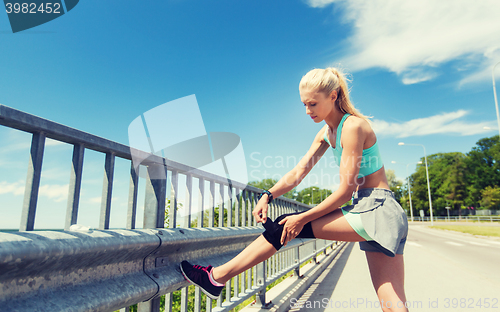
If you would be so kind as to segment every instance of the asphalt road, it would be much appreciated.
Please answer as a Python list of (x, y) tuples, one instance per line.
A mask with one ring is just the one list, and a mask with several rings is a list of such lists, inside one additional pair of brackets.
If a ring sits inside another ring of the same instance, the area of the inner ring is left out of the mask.
[[(410, 311), (500, 311), (500, 240), (480, 238), (470, 235), (428, 228), (420, 224), (412, 224), (405, 250), (405, 283), (407, 302)], [(347, 247), (301, 298), (294, 300), (297, 306), (302, 305), (301, 309), (290, 309), (290, 311), (381, 311), (378, 300), (372, 285), (364, 252), (360, 251), (357, 243), (351, 243)]]

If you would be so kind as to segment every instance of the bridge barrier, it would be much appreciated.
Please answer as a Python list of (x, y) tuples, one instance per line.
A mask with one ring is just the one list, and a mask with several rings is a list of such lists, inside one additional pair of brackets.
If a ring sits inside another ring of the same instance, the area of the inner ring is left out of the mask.
[[(188, 297), (187, 283), (178, 270), (178, 264), (183, 258), (201, 264), (219, 265), (232, 258), (259, 235), (263, 230), (252, 217), (251, 213), (256, 203), (260, 189), (208, 173), (143, 151), (133, 150), (134, 155), (140, 155), (147, 172), (143, 222), (142, 229), (136, 229), (139, 178), (133, 165), (130, 147), (25, 113), (0, 104), (0, 124), (15, 129), (32, 133), (32, 139), (19, 232), (0, 232), (0, 306), (7, 311), (112, 311), (119, 309), (129, 311), (131, 305), (136, 304), (138, 311), (160, 311), (160, 298), (165, 295), (165, 311), (172, 311), (173, 290), (181, 289), (181, 311), (188, 311), (188, 301), (194, 300), (194, 311), (200, 311), (203, 297), (197, 287), (194, 299)], [(212, 308), (212, 300), (208, 298), (204, 304), (207, 311), (228, 311), (255, 294), (259, 305), (265, 306), (266, 286), (292, 270), (297, 274), (299, 266), (337, 242), (311, 239), (295, 239), (268, 260), (235, 277), (226, 284), (226, 297), (217, 299), (216, 307)], [(68, 197), (64, 231), (34, 231), (41, 172), (46, 138), (72, 144), (73, 149)], [(104, 154), (104, 174), (99, 225), (97, 229), (77, 228), (85, 150), (93, 150)], [(109, 229), (115, 158), (130, 160), (130, 182), (126, 229)], [(270, 205), (268, 215), (273, 219), (284, 213), (303, 211), (312, 207), (280, 196)], [(190, 213), (185, 216), (178, 216), (179, 178), (185, 176), (186, 186), (185, 209), (197, 208), (195, 228)], [(192, 198), (195, 193), (199, 195), (198, 207), (193, 207)], [(158, 170), (164, 172), (163, 179), (158, 178)], [(169, 220), (169, 228), (165, 230), (165, 219)], [(203, 207), (208, 198), (209, 207)], [(170, 182), (170, 192), (166, 189)], [(205, 193), (206, 182), (209, 186)], [(198, 186), (192, 182), (198, 180)]]
[[(456, 222), (489, 222), (491, 223), (496, 222), (500, 222), (500, 217), (496, 216), (488, 215), (483, 216), (479, 215), (470, 215), (468, 216), (453, 216), (447, 217), (443, 216), (437, 217), (433, 217), (433, 221)], [(431, 221), (431, 218), (426, 216), (427, 217), (414, 217), (414, 221), (421, 222)]]

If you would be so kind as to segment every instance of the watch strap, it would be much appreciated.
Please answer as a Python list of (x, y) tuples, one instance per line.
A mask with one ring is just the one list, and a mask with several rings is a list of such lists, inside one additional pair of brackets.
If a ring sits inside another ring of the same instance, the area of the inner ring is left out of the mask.
[(268, 196), (268, 203), (271, 203), (273, 199), (273, 196), (271, 192), (267, 190), (264, 191), (264, 192), (259, 195), (259, 199), (265, 194), (269, 195)]

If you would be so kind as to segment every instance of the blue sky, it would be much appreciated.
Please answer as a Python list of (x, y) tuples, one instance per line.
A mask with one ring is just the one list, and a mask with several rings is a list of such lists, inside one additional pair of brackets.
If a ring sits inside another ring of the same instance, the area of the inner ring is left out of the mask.
[[(0, 103), (68, 126), (128, 145), (128, 126), (136, 118), (147, 111), (169, 101), (195, 94), (207, 132), (230, 132), (241, 136), (250, 180), (283, 175), (304, 155), (321, 126), (311, 121), (300, 101), (298, 86), (301, 77), (310, 69), (338, 65), (351, 74), (351, 97), (356, 107), (363, 113), (371, 116), (387, 169), (393, 169), (401, 180), (406, 176), (406, 163), (416, 163), (423, 154), (421, 147), (397, 146), (397, 142), (424, 144), (428, 154), (443, 152), (468, 152), (480, 138), (497, 134), (497, 130), (484, 130), (485, 125), (497, 129), (491, 77), (491, 67), (500, 60), (500, 21), (495, 14), (500, 8), (499, 1), (419, 1), (375, 0), (335, 1), (324, 0), (280, 1), (196, 1), (192, 0), (110, 1), (85, 0), (79, 3), (71, 12), (46, 24), (15, 34), (11, 32), (7, 14), (0, 14)], [(7, 216), (0, 221), (0, 228), (18, 225), (29, 153), (30, 135), (0, 127), (0, 214)], [(49, 141), (45, 158), (39, 209), (53, 215), (58, 224), (64, 219), (71, 147)], [(88, 153), (84, 182), (88, 184), (88, 207), (99, 206), (102, 178), (100, 170), (100, 155)], [(326, 159), (299, 188), (315, 185), (335, 189), (335, 182), (324, 177), (334, 172)], [(123, 175), (124, 182), (115, 178), (116, 189), (127, 190), (128, 179)], [(50, 226), (50, 221), (39, 222), (40, 227)], [(127, 165), (123, 163), (118, 171), (127, 172)], [(64, 157), (69, 160), (67, 166), (60, 165)], [(189, 116), (182, 116), (180, 120), (189, 121)]]

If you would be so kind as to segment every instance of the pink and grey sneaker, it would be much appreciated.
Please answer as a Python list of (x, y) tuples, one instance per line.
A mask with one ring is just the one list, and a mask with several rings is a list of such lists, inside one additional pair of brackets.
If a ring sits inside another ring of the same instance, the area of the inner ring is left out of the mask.
[(220, 295), (225, 284), (221, 284), (215, 281), (212, 276), (212, 271), (213, 267), (210, 265), (207, 267), (196, 265), (191, 265), (188, 261), (181, 261), (180, 268), (182, 273), (185, 279), (194, 284), (200, 287), (200, 288), (206, 295), (212, 299), (217, 299)]

